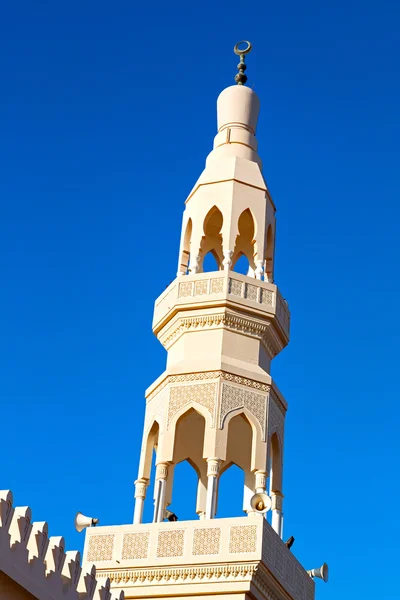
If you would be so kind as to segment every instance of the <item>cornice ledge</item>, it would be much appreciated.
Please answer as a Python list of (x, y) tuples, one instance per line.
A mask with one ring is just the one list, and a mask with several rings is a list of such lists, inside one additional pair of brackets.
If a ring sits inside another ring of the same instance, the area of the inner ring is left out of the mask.
[(219, 580), (236, 581), (239, 579), (250, 582), (256, 571), (257, 567), (257, 563), (246, 563), (244, 564), (218, 564), (206, 566), (202, 565), (194, 567), (173, 567), (146, 569), (139, 569), (107, 570), (98, 572), (96, 577), (109, 578), (112, 583), (128, 583), (139, 586), (145, 584), (151, 584), (155, 582), (161, 582), (165, 584), (172, 584), (185, 581)]

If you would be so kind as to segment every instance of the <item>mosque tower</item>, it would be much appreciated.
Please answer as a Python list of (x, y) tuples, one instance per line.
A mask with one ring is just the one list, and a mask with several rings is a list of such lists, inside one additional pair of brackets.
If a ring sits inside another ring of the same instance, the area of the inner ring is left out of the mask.
[[(240, 57), (235, 85), (224, 89), (217, 99), (218, 130), (204, 169), (185, 202), (176, 278), (155, 302), (153, 331), (167, 351), (166, 371), (147, 389), (145, 419), (138, 477), (135, 483), (134, 525), (95, 527), (86, 530), (84, 563), (95, 563), (98, 577), (110, 577), (113, 589), (124, 589), (126, 598), (148, 597), (152, 598), (239, 594), (241, 598), (314, 600), (314, 582), (283, 541), (283, 490), (282, 486), (284, 425), (287, 403), (270, 375), (271, 361), (289, 342), (290, 311), (274, 282), (275, 207), (262, 174), (262, 165), (255, 136), (260, 103), (256, 93), (246, 85), (245, 56), (252, 46), (242, 41), (234, 50)], [(175, 492), (173, 483), (174, 467), (185, 459), (190, 462), (198, 476), (196, 507), (198, 519), (180, 522), (166, 521)], [(244, 471), (243, 516), (232, 518), (216, 518), (219, 478), (234, 463)], [(154, 451), (156, 455), (153, 523), (143, 523), (143, 511)], [(215, 258), (215, 271), (204, 273), (204, 265), (208, 252)], [(249, 263), (246, 276), (234, 271), (239, 260)], [(271, 512), (271, 525), (265, 517), (268, 508)]]

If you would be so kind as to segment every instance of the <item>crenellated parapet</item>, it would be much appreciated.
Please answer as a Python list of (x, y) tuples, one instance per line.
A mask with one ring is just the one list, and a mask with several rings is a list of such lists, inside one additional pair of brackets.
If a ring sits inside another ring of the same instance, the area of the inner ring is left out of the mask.
[(96, 577), (96, 569), (94, 565), (88, 566), (87, 571), (81, 569), (80, 553), (76, 551), (65, 551), (65, 539), (60, 536), (48, 536), (48, 524), (44, 522), (32, 522), (31, 508), (27, 507), (13, 507), (13, 494), (8, 490), (2, 490), (0, 494), (0, 569), (3, 579), (0, 585), (4, 585), (3, 596), (13, 598), (17, 589), (19, 598), (32, 597), (43, 600), (124, 600), (124, 592), (110, 593), (110, 579), (98, 581)]

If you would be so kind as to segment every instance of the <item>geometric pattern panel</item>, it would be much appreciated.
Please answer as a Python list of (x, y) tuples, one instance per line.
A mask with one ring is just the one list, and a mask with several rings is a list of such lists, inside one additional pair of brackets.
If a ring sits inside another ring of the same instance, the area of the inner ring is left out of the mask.
[(178, 557), (183, 556), (184, 550), (184, 544), (185, 530), (181, 529), (182, 530), (166, 531), (160, 531), (158, 535), (157, 547), (157, 551), (156, 556), (160, 558), (165, 557)]
[(230, 528), (229, 549), (229, 553), (241, 553), (256, 552), (257, 548), (257, 525), (251, 525), (249, 526), (233, 526)]
[(277, 432), (280, 439), (281, 444), (283, 443), (284, 429), (284, 415), (278, 407), (274, 397), (275, 395), (271, 389), (269, 396), (268, 405), (268, 438), (273, 434), (271, 433)]
[(298, 600), (313, 600), (314, 596), (314, 583), (312, 579), (306, 575), (305, 571), (300, 566), (293, 555), (287, 552), (283, 542), (266, 521), (263, 528), (262, 553), (262, 559), (269, 569), (276, 573), (278, 579), (291, 591), (293, 596)]
[(192, 402), (196, 402), (206, 408), (209, 412), (212, 419), (212, 426), (214, 426), (214, 418), (217, 383), (205, 383), (203, 384), (197, 384), (173, 386), (170, 390), (170, 395), (168, 411), (168, 421), (167, 426), (174, 415), (184, 406)]
[(219, 426), (222, 430), (225, 417), (233, 410), (241, 408), (246, 408), (250, 413), (256, 417), (261, 427), (263, 436), (263, 441), (265, 441), (266, 431), (266, 416), (267, 396), (265, 395), (235, 386), (224, 383), (222, 387), (222, 391), (221, 410)]
[(89, 539), (89, 547), (87, 557), (87, 562), (95, 562), (112, 560), (114, 544), (114, 535), (92, 535)]
[(193, 544), (192, 555), (215, 555), (220, 553), (220, 548), (221, 528), (202, 528), (194, 530)]
[(150, 532), (139, 532), (137, 533), (128, 533), (123, 536), (122, 558), (123, 560), (132, 559), (143, 559), (147, 558), (148, 554)]

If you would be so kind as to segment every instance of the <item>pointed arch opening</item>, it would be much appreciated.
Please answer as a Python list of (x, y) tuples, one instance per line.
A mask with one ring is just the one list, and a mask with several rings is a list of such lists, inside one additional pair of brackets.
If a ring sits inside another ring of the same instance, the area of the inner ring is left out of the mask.
[[(216, 266), (212, 263), (213, 270), (221, 270), (223, 258), (222, 237), (223, 215), (219, 209), (214, 205), (207, 214), (204, 221), (203, 228), (204, 234), (201, 241), (200, 254), (200, 272), (205, 271), (205, 257), (211, 252), (216, 262)], [(212, 260), (210, 256), (208, 260)]]
[(179, 515), (179, 519), (194, 519), (195, 515), (205, 509), (206, 493), (206, 464), (203, 457), (204, 451), (204, 441), (206, 421), (202, 415), (191, 406), (178, 420), (176, 424), (174, 440), (173, 461), (175, 465), (171, 509)]
[[(236, 238), (235, 247), (232, 259), (232, 269), (237, 272), (251, 276), (254, 276), (255, 266), (255, 222), (250, 209), (247, 209), (241, 213), (238, 222), (238, 234)], [(246, 273), (243, 273), (243, 255), (247, 260), (249, 265)]]
[(270, 490), (272, 492), (282, 492), (282, 456), (281, 445), (278, 434), (274, 432), (271, 437), (270, 442)]
[(228, 424), (228, 437), (227, 444), (226, 461), (221, 470), (218, 495), (217, 516), (238, 516), (248, 509), (250, 499), (253, 493), (253, 482), (254, 476), (251, 472), (251, 462), (253, 439), (253, 429), (251, 424), (244, 413), (239, 413), (230, 420)]
[(217, 518), (222, 518), (242, 516), (243, 510), (243, 498), (241, 492), (244, 488), (245, 480), (244, 470), (234, 463), (229, 463), (223, 468), (221, 470), (218, 488)]
[(143, 476), (149, 480), (149, 483), (146, 495), (147, 499), (144, 506), (143, 522), (151, 522), (153, 517), (153, 503), (150, 499), (154, 499), (154, 494), (156, 463), (157, 452), (159, 436), (159, 425), (157, 421), (154, 421), (150, 429), (147, 437), (143, 472)]
[(273, 229), (271, 224), (267, 228), (266, 245), (265, 270), (265, 277), (269, 282), (273, 283), (273, 270), (274, 248), (274, 234)]
[(220, 268), (220, 262), (218, 256), (215, 252), (216, 251), (210, 250), (205, 256), (203, 260), (203, 272), (211, 272), (218, 271)]
[(193, 226), (191, 217), (189, 219), (186, 226), (181, 253), (179, 271), (184, 274), (188, 274), (189, 263), (190, 261), (190, 246)]

